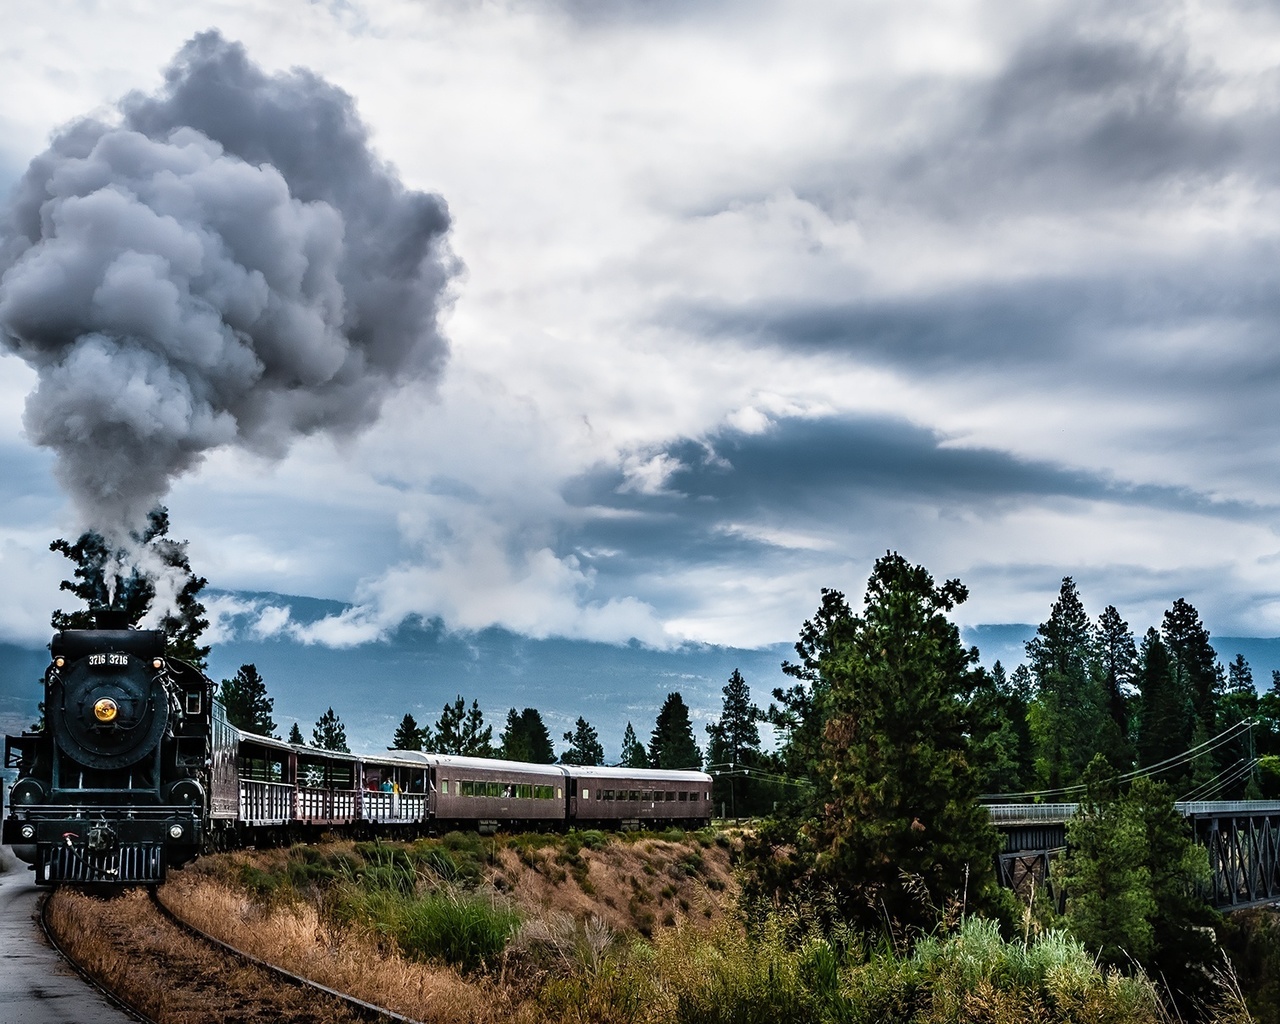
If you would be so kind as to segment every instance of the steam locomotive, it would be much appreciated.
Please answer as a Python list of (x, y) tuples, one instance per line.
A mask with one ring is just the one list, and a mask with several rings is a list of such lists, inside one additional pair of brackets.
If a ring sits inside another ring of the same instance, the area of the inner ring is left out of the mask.
[(455, 829), (561, 829), (571, 826), (621, 828), (704, 825), (711, 820), (711, 777), (703, 772), (532, 764), (404, 750), (369, 756), (324, 751), (242, 731), (228, 723), (211, 679), (189, 664), (167, 656), (163, 632), (125, 628), (100, 613), (97, 629), (59, 631), (50, 643), (51, 662), (45, 673), (45, 729), (5, 738), (5, 767), (18, 769), (0, 836), (35, 872), (38, 885), (152, 885), (163, 881), (167, 869), (208, 851), (313, 839), (323, 833), (404, 838)]

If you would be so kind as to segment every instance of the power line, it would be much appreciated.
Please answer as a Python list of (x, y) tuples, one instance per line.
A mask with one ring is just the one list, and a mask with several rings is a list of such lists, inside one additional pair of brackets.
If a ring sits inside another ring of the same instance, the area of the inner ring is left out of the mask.
[[(1215, 736), (1181, 753), (1157, 763), (1114, 776), (1105, 782), (1112, 783), (1125, 783), (1141, 777), (1148, 777), (1178, 767), (1212, 751), (1236, 738), (1244, 730), (1251, 730), (1256, 724), (1255, 720), (1247, 719), (1233, 724)], [(1058, 795), (1066, 795), (1083, 792), (1087, 787), (1083, 783), (1070, 786), (1041, 790), (999, 794), (982, 794), (978, 799), (990, 802), (1002, 800), (1018, 800)]]

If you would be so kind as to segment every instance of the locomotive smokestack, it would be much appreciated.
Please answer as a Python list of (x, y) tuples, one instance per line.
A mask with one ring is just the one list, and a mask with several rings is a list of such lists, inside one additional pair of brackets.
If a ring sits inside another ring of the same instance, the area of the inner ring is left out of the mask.
[(95, 628), (101, 630), (123, 630), (131, 628), (132, 624), (130, 616), (126, 611), (114, 609), (98, 608), (93, 610), (94, 624)]
[(27, 401), (24, 424), (30, 440), (57, 453), (57, 475), (76, 504), (83, 524), (124, 545), (178, 476), (198, 465), (211, 448), (233, 445), (278, 458), (300, 436), (321, 431), (345, 435), (373, 422), (388, 391), (407, 378), (435, 380), (448, 354), (436, 320), (456, 265), (444, 245), (450, 217), (442, 197), (408, 189), (374, 153), (350, 96), (307, 70), (270, 75), (251, 63), (242, 47), (208, 31), (186, 43), (167, 71), (158, 95), (129, 94), (120, 104), (118, 124), (86, 119), (62, 130), (28, 168), (0, 226), (0, 332), (4, 345), (38, 370), (39, 383)]

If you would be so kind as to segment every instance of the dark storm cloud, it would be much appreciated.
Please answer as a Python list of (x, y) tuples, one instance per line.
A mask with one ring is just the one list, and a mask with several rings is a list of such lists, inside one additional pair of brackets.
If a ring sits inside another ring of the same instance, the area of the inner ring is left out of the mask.
[(1159, 183), (1161, 179), (1219, 177), (1234, 167), (1241, 155), (1245, 126), (1230, 118), (1215, 117), (1200, 108), (1215, 84), (1208, 73), (1191, 70), (1181, 47), (1171, 43), (1149, 48), (1132, 40), (1069, 38), (1038, 39), (1019, 52), (1001, 75), (977, 96), (961, 130), (935, 149), (909, 155), (894, 168), (898, 174), (925, 179), (942, 170), (954, 188), (958, 178), (969, 189), (997, 190), (1006, 202), (1009, 189), (1047, 199), (1044, 189), (1089, 190), (1081, 198), (1094, 203), (1099, 186), (1108, 190)]
[(0, 320), (6, 344), (39, 372), (39, 384), (28, 400), (24, 424), (32, 440), (57, 452), (57, 471), (88, 524), (118, 535), (134, 525), (181, 474), (215, 447), (234, 444), (277, 457), (299, 436), (319, 431), (347, 433), (373, 422), (388, 391), (405, 378), (436, 378), (448, 353), (436, 323), (453, 265), (442, 243), (450, 221), (441, 197), (409, 190), (373, 152), (351, 97), (305, 69), (269, 76), (250, 62), (243, 48), (210, 31), (194, 38), (176, 56), (158, 96), (130, 95), (122, 102), (119, 126), (83, 120), (58, 133), (49, 149), (33, 160), (12, 201), (0, 243)]
[(612, 570), (624, 574), (641, 569), (654, 556), (695, 564), (757, 555), (769, 543), (724, 528), (739, 525), (786, 523), (789, 529), (827, 533), (841, 524), (896, 515), (889, 510), (909, 507), (945, 510), (990, 510), (1057, 499), (1104, 502), (1226, 516), (1258, 515), (1260, 510), (1235, 503), (1218, 502), (1182, 488), (1120, 485), (1096, 475), (1020, 459), (995, 450), (946, 447), (934, 432), (891, 419), (842, 417), (826, 419), (788, 419), (757, 435), (726, 431), (702, 441), (685, 440), (667, 447), (665, 454), (680, 463), (661, 494), (637, 494), (626, 489), (622, 471), (604, 468), (575, 480), (564, 492), (570, 504), (631, 513), (593, 519), (576, 540), (587, 550), (605, 550)]
[[(776, 299), (747, 305), (670, 308), (664, 315), (666, 321), (701, 335), (798, 351), (826, 350), (844, 352), (871, 363), (903, 367), (914, 376), (980, 372), (1004, 365), (1014, 377), (1053, 371), (1093, 381), (1101, 394), (1113, 387), (1162, 385), (1205, 393), (1216, 388), (1258, 389), (1273, 386), (1280, 377), (1280, 285), (1272, 270), (1280, 256), (1280, 242), (1247, 240), (1183, 255), (1127, 265), (1101, 267), (1097, 273), (972, 284), (911, 296), (799, 301)], [(1180, 359), (1160, 360), (1139, 341), (1163, 333), (1173, 351), (1177, 334), (1197, 331), (1215, 339), (1222, 352), (1217, 358), (1198, 360), (1191, 377)], [(1228, 351), (1234, 341), (1247, 343), (1241, 352)]]

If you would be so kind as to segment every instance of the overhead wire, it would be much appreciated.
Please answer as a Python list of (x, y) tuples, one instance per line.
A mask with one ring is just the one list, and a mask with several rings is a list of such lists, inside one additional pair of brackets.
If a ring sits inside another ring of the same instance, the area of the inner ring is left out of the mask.
[[(1245, 719), (1230, 726), (1215, 736), (1183, 752), (1156, 763), (1113, 776), (1105, 781), (1109, 783), (1120, 783), (1129, 782), (1141, 777), (1150, 777), (1183, 765), (1218, 748), (1238, 737), (1241, 732), (1251, 730), (1257, 723), (1252, 719)], [(979, 799), (988, 802), (1003, 800), (1023, 800), (1058, 795), (1065, 796), (1086, 791), (1086, 784), (1076, 785), (1033, 791), (993, 794), (982, 794)]]
[(1178, 798), (1178, 802), (1193, 802), (1205, 799), (1214, 791), (1223, 789), (1248, 776), (1254, 769), (1258, 762), (1258, 758), (1246, 758), (1242, 757), (1212, 779), (1206, 781), (1193, 788), (1188, 794)]

